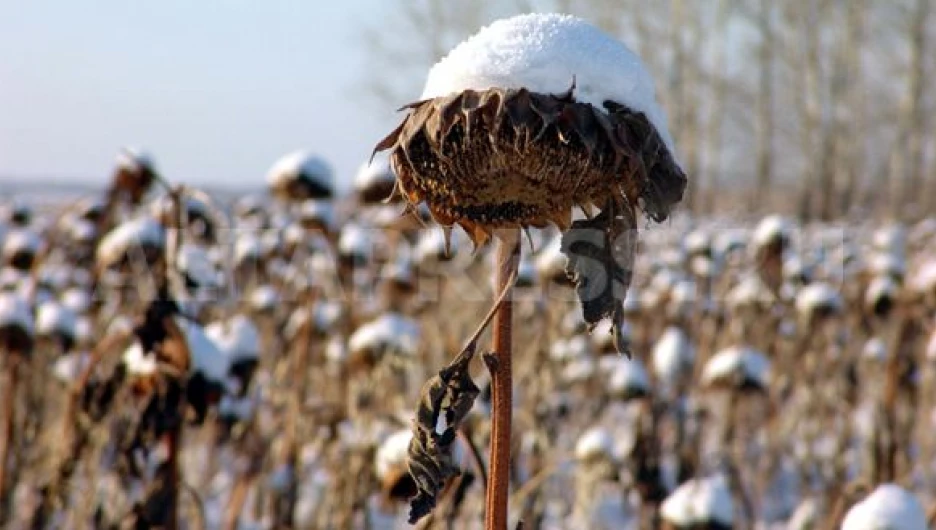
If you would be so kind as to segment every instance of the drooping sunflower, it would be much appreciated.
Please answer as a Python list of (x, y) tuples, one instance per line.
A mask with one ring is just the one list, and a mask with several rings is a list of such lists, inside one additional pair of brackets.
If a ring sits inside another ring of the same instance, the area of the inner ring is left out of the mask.
[(573, 206), (603, 206), (611, 200), (643, 209), (651, 219), (662, 222), (681, 199), (688, 179), (674, 156), (665, 121), (653, 95), (653, 83), (637, 58), (625, 46), (581, 20), (563, 15), (526, 15), (496, 22), (465, 42), (433, 68), (421, 100), (402, 107), (408, 111), (401, 124), (377, 145), (375, 152), (388, 150), (398, 189), (410, 204), (426, 203), (435, 220), (445, 226), (460, 225), (477, 245), (486, 241), (495, 229), (542, 227), (552, 222), (564, 231), (570, 226)]

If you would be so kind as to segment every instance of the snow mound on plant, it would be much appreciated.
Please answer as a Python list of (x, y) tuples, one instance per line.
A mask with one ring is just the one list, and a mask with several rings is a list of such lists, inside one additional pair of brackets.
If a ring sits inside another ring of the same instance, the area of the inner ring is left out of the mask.
[(650, 381), (646, 370), (639, 359), (628, 359), (621, 357), (610, 357), (611, 361), (604, 365), (608, 373), (608, 388), (611, 393), (638, 393), (642, 392), (646, 393), (650, 393)]
[(227, 320), (214, 322), (205, 327), (205, 333), (215, 344), (218, 348), (234, 361), (258, 359), (260, 350), (260, 335), (259, 331), (252, 321), (246, 315), (238, 314)]
[(220, 273), (216, 270), (208, 253), (204, 248), (194, 245), (186, 244), (181, 247), (177, 260), (177, 266), (196, 284), (200, 287), (215, 287), (221, 285)]
[(770, 215), (761, 220), (755, 229), (751, 237), (752, 241), (756, 247), (762, 247), (778, 239), (785, 238), (789, 238), (794, 229), (793, 223), (784, 217), (777, 215)]
[(770, 368), (770, 362), (764, 354), (752, 348), (744, 346), (728, 347), (720, 351), (707, 362), (703, 370), (701, 377), (703, 384), (714, 384), (720, 381), (732, 379), (738, 377), (742, 379), (766, 386), (769, 380)]
[(560, 277), (565, 274), (565, 268), (567, 263), (567, 259), (561, 251), (561, 236), (556, 236), (550, 240), (550, 242), (536, 254), (535, 260), (536, 268), (541, 277), (545, 278)]
[(807, 315), (821, 308), (828, 308), (834, 310), (839, 310), (843, 308), (843, 303), (841, 295), (835, 288), (828, 284), (824, 283), (815, 283), (807, 286), (798, 293), (795, 303), (797, 311), (801, 314)]
[(695, 360), (695, 349), (686, 333), (679, 327), (671, 326), (666, 329), (654, 345), (652, 352), (652, 362), (653, 370), (658, 378), (668, 383), (673, 383), (678, 376), (690, 371)]
[(390, 168), (389, 156), (387, 154), (379, 153), (374, 156), (373, 160), (365, 163), (360, 166), (355, 176), (354, 183), (355, 189), (360, 190), (379, 184), (387, 182), (394, 182), (395, 176)]
[(404, 429), (396, 432), (385, 439), (376, 452), (375, 461), (375, 471), (378, 478), (382, 479), (388, 476), (395, 468), (405, 465), (407, 457), (409, 444), (412, 439), (412, 432), (408, 429)]
[(128, 372), (132, 374), (145, 375), (155, 374), (158, 369), (158, 364), (155, 355), (145, 352), (139, 342), (135, 342), (125, 350), (122, 357), (122, 361)]
[(349, 349), (353, 352), (359, 352), (367, 350), (380, 350), (387, 347), (398, 353), (406, 355), (415, 355), (419, 345), (421, 331), (418, 323), (397, 313), (385, 313), (374, 320), (358, 328), (351, 336), (349, 342)]
[(127, 147), (119, 151), (115, 159), (115, 163), (118, 167), (125, 168), (129, 170), (138, 171), (144, 169), (149, 169), (155, 172), (155, 162), (151, 155), (147, 152), (139, 148), (133, 147)]
[(177, 315), (174, 320), (187, 341), (190, 352), (193, 372), (200, 372), (207, 378), (216, 382), (220, 382), (225, 380), (230, 367), (229, 360), (216, 343), (209, 337), (201, 326)]
[(266, 175), (267, 183), (272, 186), (282, 185), (293, 180), (303, 177), (320, 185), (324, 188), (332, 188), (332, 168), (326, 161), (321, 158), (304, 151), (297, 151), (284, 156), (276, 161)]
[(54, 301), (50, 301), (40, 305), (37, 310), (36, 323), (37, 332), (41, 335), (50, 335), (55, 333), (59, 333), (73, 337), (76, 333), (77, 315), (68, 307)]
[(656, 100), (654, 80), (638, 56), (623, 44), (584, 20), (569, 15), (537, 13), (522, 15), (496, 21), (456, 47), (430, 70), (421, 99), (426, 100), (446, 96), (469, 89), (482, 90), (492, 88), (525, 89), (544, 94), (560, 94), (566, 92), (575, 80), (574, 98), (602, 110), (604, 101), (610, 100), (646, 115), (675, 159), (673, 139), (667, 127), (666, 115)]
[(713, 477), (701, 479), (692, 479), (682, 484), (664, 501), (661, 507), (661, 514), (663, 519), (681, 527), (714, 523), (730, 526), (733, 521), (733, 505), (730, 491), (723, 476), (718, 475)]
[(884, 484), (876, 488), (870, 495), (850, 509), (842, 523), (841, 530), (878, 530), (889, 529), (912, 530), (925, 530), (927, 526), (925, 513), (921, 504), (913, 495), (897, 485), (891, 484)]
[(33, 254), (37, 254), (42, 243), (38, 235), (29, 230), (23, 229), (9, 231), (5, 236), (2, 249), (4, 256), (10, 257), (17, 253), (26, 252)]
[(75, 382), (81, 375), (90, 363), (90, 357), (89, 353), (82, 351), (67, 354), (60, 357), (55, 360), (52, 365), (52, 373), (56, 379), (63, 383), (68, 384)]
[[(315, 221), (319, 221), (329, 229), (333, 228), (336, 224), (336, 215), (334, 205), (331, 201), (323, 200), (308, 200), (303, 202), (299, 209), (299, 216), (302, 220)], [(304, 237), (308, 235), (304, 229), (302, 233)]]
[(13, 293), (0, 293), (0, 326), (19, 326), (31, 334), (34, 329), (34, 320), (31, 309), (26, 300), (17, 294)]
[(100, 243), (96, 251), (96, 259), (99, 265), (103, 267), (109, 266), (117, 261), (135, 245), (152, 245), (160, 248), (164, 243), (165, 229), (159, 222), (149, 216), (141, 216), (120, 225), (107, 234)]
[(917, 292), (922, 293), (930, 292), (936, 289), (936, 258), (929, 258), (931, 259), (920, 266), (910, 280), (909, 284), (912, 289)]
[(574, 453), (577, 460), (587, 460), (600, 457), (611, 457), (614, 453), (614, 440), (610, 433), (605, 429), (601, 427), (593, 427), (580, 436), (576, 444)]

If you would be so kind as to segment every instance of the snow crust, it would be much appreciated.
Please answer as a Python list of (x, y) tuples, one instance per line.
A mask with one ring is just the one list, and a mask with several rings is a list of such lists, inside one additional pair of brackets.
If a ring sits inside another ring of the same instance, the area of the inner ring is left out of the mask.
[(225, 394), (218, 404), (218, 411), (219, 415), (237, 418), (241, 420), (246, 420), (252, 416), (256, 407), (255, 399), (251, 396), (241, 397), (236, 397)]
[(407, 429), (396, 432), (392, 434), (383, 441), (378, 448), (375, 458), (375, 471), (379, 479), (385, 479), (389, 473), (401, 466), (405, 466), (407, 455), (408, 446), (412, 438), (412, 431)]
[[(616, 348), (613, 332), (613, 323), (608, 318), (599, 322), (594, 329), (589, 335), (593, 348), (598, 351), (605, 351)], [(631, 323), (625, 319), (620, 324), (620, 330), (621, 338), (625, 344), (629, 344), (632, 338), (633, 332)], [(581, 310), (576, 312), (581, 316)]]
[(160, 247), (164, 244), (165, 228), (153, 218), (146, 216), (141, 216), (121, 224), (104, 236), (96, 251), (96, 259), (100, 266), (107, 266), (116, 262), (134, 245), (152, 245)]
[(363, 163), (355, 175), (354, 184), (355, 190), (361, 190), (382, 183), (395, 181), (395, 176), (390, 167), (389, 156), (385, 153), (377, 153), (372, 161)]
[[(211, 214), (209, 206), (200, 199), (189, 196), (183, 198), (183, 203), (184, 210), (188, 215), (197, 214), (210, 218)], [(150, 212), (155, 216), (161, 216), (171, 214), (174, 208), (174, 199), (169, 195), (164, 195), (153, 201), (150, 207)]]
[(238, 237), (234, 247), (234, 257), (235, 263), (241, 263), (247, 258), (257, 258), (261, 257), (263, 253), (263, 249), (261, 241), (254, 233), (245, 233)]
[(686, 253), (693, 254), (704, 252), (711, 248), (712, 244), (712, 239), (710, 234), (700, 229), (698, 229), (691, 232), (684, 237), (682, 242), (682, 246)]
[(226, 321), (217, 321), (210, 324), (205, 328), (205, 334), (210, 339), (233, 361), (248, 359), (258, 359), (260, 350), (260, 333), (250, 318), (238, 313)]
[(22, 328), (31, 334), (34, 329), (34, 319), (28, 303), (20, 295), (13, 293), (0, 293), (0, 326), (8, 326), (15, 325)]
[(155, 170), (155, 164), (151, 155), (140, 148), (132, 147), (127, 147), (118, 152), (114, 163), (119, 167), (137, 171), (144, 169)]
[(192, 372), (200, 372), (207, 378), (216, 382), (222, 382), (226, 380), (230, 365), (229, 359), (214, 341), (209, 337), (201, 326), (187, 319), (176, 316), (175, 321), (187, 340), (192, 360)]
[(761, 247), (779, 238), (789, 238), (793, 230), (793, 225), (787, 218), (777, 215), (771, 215), (762, 219), (755, 229), (752, 235), (752, 241), (756, 247)]
[(316, 220), (322, 222), (326, 228), (331, 229), (336, 225), (336, 217), (334, 205), (331, 201), (323, 200), (307, 200), (302, 203), (299, 209), (299, 215), (302, 220)]
[(41, 241), (38, 235), (29, 230), (21, 229), (12, 230), (6, 234), (3, 243), (3, 253), (5, 257), (10, 257), (17, 253), (24, 252), (28, 252), (32, 254), (37, 254), (41, 245)]
[(643, 365), (639, 359), (628, 359), (621, 357), (612, 357), (613, 361), (605, 366), (609, 373), (608, 388), (611, 393), (650, 392), (650, 383), (648, 375)]
[(270, 285), (261, 285), (254, 288), (250, 293), (248, 297), (249, 303), (252, 308), (257, 311), (268, 311), (274, 309), (277, 304), (281, 301), (280, 295), (276, 288)]
[(900, 224), (894, 224), (882, 227), (875, 231), (872, 237), (872, 244), (874, 248), (884, 253), (888, 253), (896, 255), (903, 255), (907, 242), (908, 236), (906, 227)]
[(566, 92), (575, 80), (574, 98), (602, 110), (604, 101), (610, 100), (645, 114), (675, 159), (674, 143), (667, 126), (667, 117), (657, 101), (654, 80), (638, 56), (625, 45), (584, 20), (568, 15), (534, 13), (498, 20), (457, 46), (431, 69), (421, 99), (425, 100), (446, 96), (469, 89), (482, 90), (496, 87), (510, 89), (526, 88), (537, 93), (558, 94)]
[(904, 256), (888, 252), (873, 252), (868, 259), (867, 267), (870, 272), (880, 275), (889, 275), (900, 278), (906, 274), (907, 265)]
[(866, 342), (862, 350), (862, 356), (867, 359), (877, 361), (884, 361), (887, 357), (887, 345), (883, 339), (879, 337), (873, 337)]
[(661, 514), (664, 519), (682, 527), (716, 522), (726, 526), (731, 526), (733, 519), (733, 505), (729, 489), (723, 476), (719, 475), (713, 477), (689, 480), (678, 487), (663, 503), (661, 507)]
[(936, 291), (936, 258), (931, 258), (917, 269), (914, 275), (910, 278), (909, 285), (913, 290), (919, 293), (927, 293)]
[[(420, 237), (414, 249), (414, 258), (418, 264), (426, 264), (446, 257), (446, 243), (444, 230), (440, 227), (433, 226), (422, 232)], [(449, 246), (449, 253), (447, 257), (452, 257), (458, 255), (458, 249), (468, 244), (462, 231), (452, 231), (450, 235)]]
[(97, 229), (94, 223), (85, 219), (79, 218), (72, 218), (66, 228), (67, 232), (76, 242), (90, 242), (97, 234)]
[(177, 258), (177, 265), (186, 275), (200, 287), (215, 287), (221, 285), (220, 273), (216, 270), (208, 253), (205, 249), (197, 245), (185, 244), (179, 250), (179, 254)]
[(710, 384), (739, 375), (748, 380), (756, 382), (762, 386), (767, 386), (770, 368), (770, 362), (762, 353), (749, 347), (741, 347), (731, 347), (720, 351), (706, 363), (701, 377), (703, 384)]
[(614, 454), (614, 440), (610, 433), (605, 429), (601, 427), (593, 427), (581, 435), (576, 444), (574, 453), (577, 460), (587, 460), (599, 457), (612, 457)]
[(760, 278), (753, 274), (743, 277), (739, 283), (730, 290), (727, 296), (727, 304), (731, 307), (735, 309), (746, 306), (766, 304), (772, 301), (773, 295)]
[(323, 159), (304, 151), (297, 151), (286, 155), (277, 160), (267, 173), (266, 178), (268, 184), (272, 186), (279, 186), (298, 178), (303, 177), (320, 185), (325, 188), (332, 189), (332, 167)]
[(39, 334), (44, 335), (49, 335), (55, 333), (60, 333), (69, 336), (74, 337), (76, 333), (77, 316), (73, 310), (57, 302), (50, 301), (40, 305), (37, 310), (36, 323), (36, 329)]
[(52, 366), (52, 373), (54, 377), (63, 383), (67, 384), (75, 382), (84, 371), (90, 362), (90, 355), (86, 352), (80, 351), (66, 354), (60, 357), (55, 360)]
[(535, 259), (536, 269), (542, 278), (556, 277), (564, 274), (565, 268), (567, 263), (567, 259), (561, 251), (561, 236), (556, 236), (550, 240), (548, 244), (537, 253)]
[(374, 248), (373, 232), (355, 224), (348, 224), (342, 230), (338, 242), (338, 249), (340, 254), (347, 256), (357, 256), (362, 258), (366, 258), (372, 255)]
[(695, 350), (687, 335), (680, 327), (668, 327), (654, 345), (652, 353), (652, 365), (654, 373), (659, 379), (668, 383), (673, 383), (678, 376), (691, 369), (695, 359)]
[(826, 307), (836, 310), (841, 309), (843, 305), (842, 298), (839, 292), (830, 285), (825, 283), (813, 283), (803, 288), (797, 296), (795, 303), (797, 311), (803, 315), (807, 315), (822, 307)]
[[(219, 347), (205, 332), (201, 326), (180, 316), (175, 316), (174, 320), (186, 339), (190, 351), (192, 364), (190, 371), (202, 373), (206, 378), (220, 383), (226, 381), (230, 363), (228, 358)], [(139, 342), (134, 342), (124, 353), (122, 357), (123, 363), (129, 372), (144, 375), (150, 375), (157, 371), (158, 365), (155, 353), (144, 352)]]
[(869, 306), (875, 304), (882, 299), (896, 296), (899, 290), (899, 285), (889, 276), (880, 276), (873, 279), (869, 285), (865, 295), (865, 304)]
[(841, 530), (886, 530), (890, 529), (909, 530), (925, 530), (927, 526), (924, 510), (920, 502), (909, 492), (894, 484), (884, 484), (877, 487), (870, 495), (850, 509), (842, 523)]
[(135, 342), (127, 348), (122, 356), (122, 361), (128, 372), (140, 375), (151, 375), (156, 373), (158, 366), (155, 355), (143, 351), (142, 347), (139, 342)]
[(588, 338), (583, 335), (576, 335), (567, 339), (557, 339), (551, 346), (549, 351), (552, 359), (559, 361), (569, 361), (591, 356), (592, 351), (591, 344)]
[(374, 320), (358, 328), (351, 336), (349, 340), (349, 348), (351, 352), (359, 352), (367, 350), (379, 350), (383, 348), (390, 348), (398, 353), (406, 355), (414, 355), (417, 351), (420, 339), (420, 328), (418, 323), (397, 313), (385, 313)]

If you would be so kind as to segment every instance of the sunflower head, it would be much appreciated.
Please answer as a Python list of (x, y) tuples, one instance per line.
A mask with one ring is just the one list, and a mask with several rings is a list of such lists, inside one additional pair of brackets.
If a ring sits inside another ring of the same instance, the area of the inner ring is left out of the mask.
[(391, 166), (397, 178), (397, 188), (410, 204), (426, 203), (434, 219), (444, 226), (460, 225), (477, 245), (486, 241), (495, 229), (542, 227), (552, 223), (564, 230), (570, 226), (573, 206), (605, 205), (609, 199), (634, 207), (639, 205), (654, 220), (663, 221), (683, 195), (687, 178), (674, 160), (659, 133), (643, 114), (608, 100), (602, 109), (574, 100), (574, 85), (568, 92), (558, 95), (537, 93), (524, 89), (465, 90), (452, 95), (413, 103), (403, 108), (409, 111), (401, 124), (377, 145), (375, 152), (389, 150)]

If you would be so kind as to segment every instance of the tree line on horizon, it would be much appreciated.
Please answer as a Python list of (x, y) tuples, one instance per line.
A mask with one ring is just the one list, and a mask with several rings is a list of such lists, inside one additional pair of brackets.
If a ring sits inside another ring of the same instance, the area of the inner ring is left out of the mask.
[(623, 41), (641, 56), (654, 76), (679, 152), (691, 180), (684, 207), (696, 215), (731, 210), (740, 213), (786, 210), (805, 221), (884, 216), (913, 220), (936, 210), (936, 119), (936, 91), (926, 90), (926, 81), (936, 74), (936, 5), (930, 0), (672, 0), (653, 2), (637, 0), (509, 0), (492, 5), (410, 0), (395, 2), (380, 22), (363, 35), (373, 76), (365, 88), (372, 102), (386, 110), (417, 99), (429, 68), (455, 45), (497, 18), (530, 11), (558, 11), (586, 18)]

